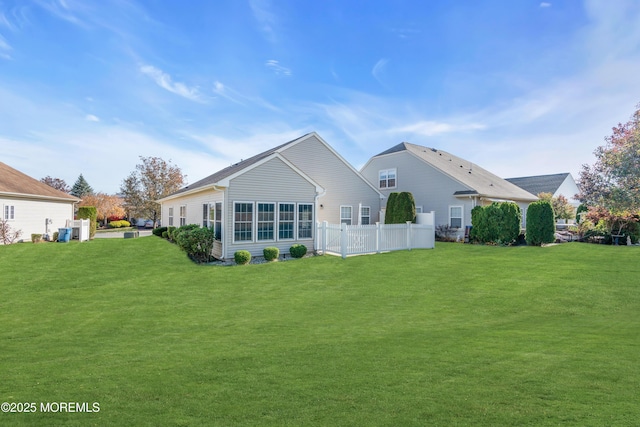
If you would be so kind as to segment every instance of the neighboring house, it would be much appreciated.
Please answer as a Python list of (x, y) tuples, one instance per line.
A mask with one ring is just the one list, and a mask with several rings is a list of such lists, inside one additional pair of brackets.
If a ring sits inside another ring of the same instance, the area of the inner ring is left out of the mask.
[(287, 254), (292, 244), (302, 243), (310, 250), (315, 250), (316, 232), (316, 222), (363, 224), (375, 223), (378, 219), (382, 195), (315, 132), (308, 134), (230, 166), (188, 186), (158, 201), (161, 205), (163, 225), (178, 227), (187, 224), (199, 224), (205, 226), (215, 226), (216, 234), (213, 255), (220, 259), (232, 258), (236, 250), (248, 250), (255, 256), (261, 256), (265, 246), (277, 246), (282, 254)]
[(0, 161), (0, 204), (2, 208), (1, 216), (14, 231), (21, 230), (21, 240), (31, 240), (31, 234), (51, 234), (59, 228), (66, 227), (66, 221), (74, 219), (74, 206), (80, 199), (55, 189), (5, 164)]
[(506, 178), (506, 180), (532, 194), (549, 193), (556, 197), (561, 195), (565, 197), (571, 205), (577, 208), (581, 204), (575, 197), (579, 192), (579, 188), (576, 182), (570, 173), (560, 173), (556, 174), (513, 178)]
[(523, 225), (529, 203), (536, 201), (537, 197), (478, 166), (444, 151), (404, 142), (397, 145), (371, 158), (361, 170), (362, 175), (371, 182), (386, 196), (393, 192), (407, 191), (413, 193), (417, 212), (435, 212), (435, 226), (446, 225), (458, 230), (458, 237), (464, 236), (464, 228), (471, 225), (471, 210), (476, 206), (489, 204), (495, 201), (513, 201), (519, 205), (523, 214)]

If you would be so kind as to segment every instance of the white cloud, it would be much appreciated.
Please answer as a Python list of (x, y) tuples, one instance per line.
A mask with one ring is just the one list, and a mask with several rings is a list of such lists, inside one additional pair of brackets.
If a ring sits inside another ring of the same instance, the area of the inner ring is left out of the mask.
[(541, 2), (539, 6), (539, 7), (543, 8), (547, 8), (552, 6), (552, 4), (547, 2)]
[(141, 65), (140, 70), (143, 74), (147, 75), (153, 79), (158, 85), (168, 91), (193, 101), (204, 102), (197, 88), (188, 86), (184, 83), (180, 82), (173, 82), (171, 76), (165, 73), (161, 70), (151, 65)]
[(254, 17), (259, 24), (259, 28), (265, 35), (265, 36), (270, 42), (275, 43), (277, 39), (275, 29), (277, 22), (276, 15), (272, 12), (272, 8), (269, 0), (251, 0), (249, 1)]
[(281, 65), (280, 65), (279, 61), (275, 60), (268, 60), (265, 62), (265, 66), (272, 71), (277, 75), (287, 76), (291, 76), (292, 74), (291, 70)]
[(0, 34), (0, 58), (7, 59), (7, 60), (11, 59), (11, 57), (8, 52), (12, 50), (12, 48)]
[(101, 120), (96, 116), (91, 114), (87, 114), (85, 117), (86, 122), (87, 121), (94, 122), (98, 122)]
[(385, 69), (385, 68), (389, 61), (388, 59), (382, 58), (375, 64), (371, 72), (373, 76), (378, 82), (382, 84), (381, 77)]
[(403, 133), (414, 134), (423, 137), (428, 137), (447, 133), (475, 131), (485, 129), (487, 126), (477, 123), (473, 123), (458, 125), (453, 125), (449, 123), (434, 121), (421, 120), (417, 122), (390, 130), (391, 133)]

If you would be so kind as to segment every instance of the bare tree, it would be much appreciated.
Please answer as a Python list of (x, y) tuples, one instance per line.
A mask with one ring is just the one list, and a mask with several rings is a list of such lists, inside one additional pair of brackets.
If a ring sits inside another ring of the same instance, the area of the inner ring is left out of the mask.
[(47, 177), (41, 179), (40, 181), (48, 185), (53, 188), (66, 193), (70, 193), (71, 189), (63, 179), (57, 178), (53, 178), (49, 176), (45, 176)]

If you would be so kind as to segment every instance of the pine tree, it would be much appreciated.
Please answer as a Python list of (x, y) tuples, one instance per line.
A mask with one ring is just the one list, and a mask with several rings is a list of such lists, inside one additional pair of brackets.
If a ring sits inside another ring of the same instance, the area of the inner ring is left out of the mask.
[(74, 184), (71, 190), (71, 194), (76, 197), (81, 198), (86, 195), (94, 192), (92, 188), (85, 179), (81, 173), (80, 175)]

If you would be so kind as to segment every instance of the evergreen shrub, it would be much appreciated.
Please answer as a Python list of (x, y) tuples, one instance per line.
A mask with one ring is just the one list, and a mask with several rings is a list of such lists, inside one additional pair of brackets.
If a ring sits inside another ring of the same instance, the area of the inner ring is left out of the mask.
[(295, 244), (291, 246), (289, 251), (291, 256), (294, 258), (302, 258), (307, 252), (307, 248), (305, 245), (301, 244)]
[(241, 265), (245, 265), (249, 263), (251, 260), (251, 255), (249, 251), (243, 250), (239, 250), (234, 253), (234, 260), (237, 264)]
[(540, 246), (546, 243), (551, 243), (555, 241), (555, 224), (553, 208), (550, 202), (542, 200), (529, 204), (527, 212), (526, 237), (527, 244), (533, 246)]
[(277, 259), (279, 256), (279, 249), (276, 247), (267, 247), (263, 249), (263, 254), (264, 258), (268, 261), (272, 261)]

